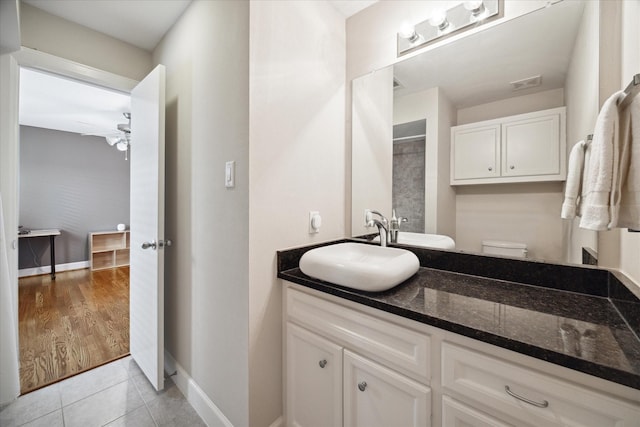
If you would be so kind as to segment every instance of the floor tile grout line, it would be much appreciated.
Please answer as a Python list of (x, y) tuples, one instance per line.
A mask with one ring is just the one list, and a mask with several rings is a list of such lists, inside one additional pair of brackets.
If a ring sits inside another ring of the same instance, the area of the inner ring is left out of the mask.
[[(86, 395), (83, 397), (74, 401), (62, 406), (62, 410), (66, 407), (68, 407), (88, 398), (93, 396), (99, 393), (121, 384), (127, 381), (129, 381), (129, 378), (126, 378), (126, 379), (113, 384), (107, 387)], [(60, 395), (61, 397), (61, 392)]]

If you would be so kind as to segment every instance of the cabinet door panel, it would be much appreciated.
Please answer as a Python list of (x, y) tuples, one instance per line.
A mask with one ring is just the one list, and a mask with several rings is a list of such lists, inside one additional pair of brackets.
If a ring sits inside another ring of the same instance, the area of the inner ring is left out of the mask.
[(502, 125), (502, 176), (518, 176), (551, 175), (560, 173), (560, 120), (558, 114), (510, 122)]
[(335, 344), (321, 337), (295, 325), (287, 323), (287, 359), (286, 363), (287, 385), (287, 426), (314, 427), (342, 426), (342, 348)]
[(494, 418), (473, 409), (447, 396), (442, 396), (442, 427), (510, 427), (509, 425), (499, 421)]
[(452, 180), (472, 179), (483, 178), (490, 178), (500, 176), (499, 164), (500, 148), (499, 140), (500, 136), (500, 125), (491, 125), (468, 128), (456, 129), (452, 132), (452, 152), (453, 161)]
[(424, 427), (430, 425), (430, 389), (423, 385), (351, 352), (345, 349), (343, 353), (344, 365), (344, 426), (375, 427), (386, 427), (390, 426), (399, 427)]

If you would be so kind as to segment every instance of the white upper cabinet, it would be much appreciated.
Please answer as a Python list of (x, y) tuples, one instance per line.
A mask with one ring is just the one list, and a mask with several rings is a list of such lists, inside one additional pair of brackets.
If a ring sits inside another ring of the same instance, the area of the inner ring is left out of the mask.
[(552, 181), (562, 181), (566, 179), (566, 150), (565, 107), (552, 109), (452, 127), (451, 132), (451, 185), (485, 184), (515, 182)]

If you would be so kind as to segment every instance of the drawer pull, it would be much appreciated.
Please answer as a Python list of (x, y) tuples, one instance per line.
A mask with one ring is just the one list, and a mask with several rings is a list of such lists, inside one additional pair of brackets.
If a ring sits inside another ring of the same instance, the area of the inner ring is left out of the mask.
[(506, 393), (515, 398), (519, 400), (534, 406), (541, 408), (545, 408), (549, 406), (549, 402), (547, 400), (543, 400), (542, 403), (534, 401), (518, 395), (510, 390), (510, 387), (507, 385), (505, 385), (505, 389)]
[(320, 359), (319, 364), (320, 368), (325, 368), (325, 367), (327, 364), (327, 360), (325, 359), (321, 360)]
[(358, 385), (358, 389), (362, 392), (364, 392), (367, 386), (367, 383), (363, 381), (364, 382), (359, 383)]

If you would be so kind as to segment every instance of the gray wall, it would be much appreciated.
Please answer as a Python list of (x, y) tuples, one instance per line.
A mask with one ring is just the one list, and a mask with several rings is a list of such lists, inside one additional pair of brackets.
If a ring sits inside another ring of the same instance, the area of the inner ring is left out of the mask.
[[(20, 199), (19, 224), (30, 229), (61, 228), (61, 236), (56, 238), (56, 264), (84, 261), (88, 260), (88, 232), (115, 230), (118, 223), (129, 223), (129, 161), (125, 161), (124, 153), (108, 146), (104, 138), (25, 126), (20, 126)], [(19, 269), (51, 264), (47, 238), (21, 238), (19, 248)]]
[(408, 218), (408, 222), (401, 225), (401, 230), (421, 233), (425, 233), (425, 138), (412, 141), (393, 142), (393, 182), (392, 199), (393, 207), (396, 211), (396, 215)]

